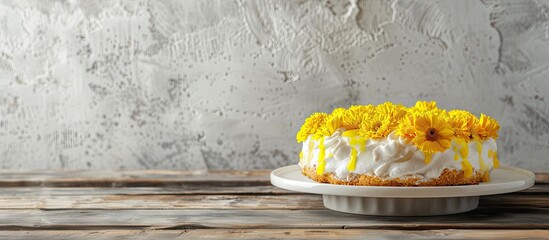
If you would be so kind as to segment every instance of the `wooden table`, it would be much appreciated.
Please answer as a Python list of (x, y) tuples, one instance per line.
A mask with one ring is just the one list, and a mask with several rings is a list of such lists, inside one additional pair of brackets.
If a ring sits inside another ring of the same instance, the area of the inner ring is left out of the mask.
[(387, 217), (365, 216), (340, 213), (324, 209), (320, 196), (291, 192), (270, 186), (268, 170), (254, 171), (213, 171), (206, 173), (175, 171), (76, 172), (0, 172), (0, 239), (191, 239), (226, 239), (239, 238), (246, 239), (269, 238), (316, 239), (361, 239), (365, 237), (380, 239), (429, 239), (434, 238), (457, 239), (520, 239), (549, 238), (549, 173), (538, 173), (536, 179), (537, 184), (532, 188), (518, 193), (481, 197), (479, 208), (471, 212), (455, 215), (431, 217)]

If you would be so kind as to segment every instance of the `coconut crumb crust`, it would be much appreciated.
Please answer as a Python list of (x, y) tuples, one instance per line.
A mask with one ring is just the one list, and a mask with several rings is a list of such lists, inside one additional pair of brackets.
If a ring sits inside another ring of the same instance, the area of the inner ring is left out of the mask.
[(364, 174), (355, 174), (355, 177), (349, 181), (345, 181), (341, 180), (331, 173), (325, 173), (321, 175), (318, 175), (315, 168), (306, 167), (302, 169), (302, 174), (317, 182), (344, 185), (369, 186), (408, 186), (412, 187), (417, 186), (443, 186), (466, 185), (474, 185), (488, 180), (489, 172), (484, 172), (476, 171), (469, 177), (465, 177), (464, 170), (444, 169), (442, 173), (439, 177), (425, 181), (421, 179), (412, 177), (407, 178), (384, 179)]

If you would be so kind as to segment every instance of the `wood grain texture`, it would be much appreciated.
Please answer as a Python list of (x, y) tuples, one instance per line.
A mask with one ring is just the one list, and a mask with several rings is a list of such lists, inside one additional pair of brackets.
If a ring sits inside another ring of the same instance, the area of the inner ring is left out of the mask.
[(140, 187), (145, 186), (176, 187), (193, 184), (198, 185), (250, 186), (259, 185), (270, 185), (269, 178), (270, 170), (238, 171), (219, 170), (211, 171), (181, 171), (159, 170), (133, 171), (103, 171), (99, 172), (89, 171), (33, 171), (17, 172), (4, 170), (0, 172), (0, 187), (38, 186), (41, 187)]
[(175, 209), (165, 210), (64, 210), (18, 210), (14, 209), (0, 210), (0, 230), (35, 229), (63, 230), (90, 229), (135, 229), (150, 228), (154, 229), (249, 228), (270, 228), (274, 229), (283, 228), (332, 229), (352, 228), (369, 229), (412, 229), (416, 230), (433, 229), (549, 229), (549, 208), (505, 208), (481, 207), (468, 213), (454, 215), (427, 217), (382, 217), (347, 214), (326, 210), (218, 210), (214, 209), (202, 210)]
[[(230, 195), (298, 195), (302, 193), (282, 189), (272, 186), (212, 186), (190, 185), (185, 185), (187, 186), (166, 188), (158, 187), (127, 187), (113, 188), (107, 187), (103, 188), (97, 187), (63, 187), (59, 188), (53, 187), (20, 187), (0, 188), (0, 196), (52, 196), (105, 195), (113, 194), (120, 195), (219, 195), (223, 194)], [(512, 195), (518, 194), (523, 195), (543, 195), (549, 193), (549, 185), (536, 185), (528, 189), (515, 193), (505, 194)]]
[(549, 229), (549, 184), (545, 184), (546, 175), (538, 174), (536, 186), (520, 192), (480, 197), (480, 208), (467, 213), (443, 216), (421, 217), (386, 217), (345, 214), (325, 209), (320, 195), (305, 194), (288, 191), (271, 186), (268, 179), (269, 171), (236, 172), (232, 171), (193, 172), (179, 171), (132, 171), (128, 172), (83, 173), (77, 172), (4, 173), (0, 178), (0, 239), (176, 239), (254, 239), (268, 237), (276, 239), (362, 239), (366, 237), (381, 239), (429, 239), (436, 238), (459, 239), (531, 239), (547, 237)]
[(185, 230), (53, 230), (31, 231), (0, 231), (0, 239), (12, 239), (16, 240), (31, 239), (53, 240), (62, 239), (88, 239), (99, 240), (118, 239), (147, 240), (170, 239), (262, 239), (267, 237), (270, 239), (301, 239), (305, 240), (314, 239), (347, 239), (351, 240), (366, 239), (405, 239), (414, 240), (437, 239), (469, 239), (473, 240), (478, 239), (486, 240), (515, 239), (549, 239), (549, 230), (483, 230), (479, 229), (471, 230), (458, 230), (454, 229), (442, 230), (424, 230), (420, 231), (412, 230), (405, 231), (397, 230), (348, 229), (329, 229), (321, 230), (299, 229), (187, 229)]
[(549, 184), (549, 171), (538, 171), (536, 172), (535, 173), (536, 177), (535, 179), (537, 184)]
[(35, 195), (101, 195), (109, 194), (130, 195), (218, 195), (222, 194), (243, 195), (251, 194), (258, 195), (294, 195), (302, 193), (285, 190), (272, 186), (220, 186), (186, 185), (179, 187), (120, 187), (18, 187), (0, 188), (0, 195), (16, 195), (20, 196)]
[[(83, 191), (68, 195), (48, 192), (35, 192), (34, 195), (28, 193), (20, 194), (13, 192), (9, 195), (0, 195), (0, 209), (45, 209), (49, 210), (62, 209), (253, 209), (257, 210), (272, 209), (293, 209), (297, 210), (324, 209), (321, 196), (305, 194), (277, 195), (257, 195), (251, 187), (248, 195), (213, 194), (203, 195), (149, 194), (145, 193), (137, 194), (133, 192), (129, 194), (117, 192), (116, 189), (107, 189), (101, 194), (97, 193), (87, 194)], [(549, 202), (547, 196), (533, 195), (508, 194), (504, 195), (483, 196), (480, 200), (480, 206), (489, 207), (530, 207), (549, 208)]]
[(282, 196), (254, 195), (186, 195), (182, 196), (174, 195), (95, 195), (91, 196), (26, 196), (22, 198), (18, 196), (0, 197), (0, 209), (45, 209), (49, 210), (64, 209), (248, 209), (253, 210), (276, 209), (298, 210), (317, 209), (324, 209), (321, 195), (280, 195)]
[(177, 170), (144, 170), (122, 171), (96, 171), (74, 170), (65, 170), (61, 171), (57, 170), (47, 170), (21, 171), (1, 169), (0, 172), (0, 180), (12, 179), (21, 180), (57, 179), (79, 179), (81, 178), (89, 180), (98, 179), (159, 179), (169, 178), (182, 179), (217, 179), (226, 178), (230, 180), (241, 179), (251, 181), (257, 178), (267, 180), (271, 171), (267, 169), (259, 170), (241, 170), (237, 171), (233, 170), (213, 170), (205, 171), (199, 170), (195, 171)]

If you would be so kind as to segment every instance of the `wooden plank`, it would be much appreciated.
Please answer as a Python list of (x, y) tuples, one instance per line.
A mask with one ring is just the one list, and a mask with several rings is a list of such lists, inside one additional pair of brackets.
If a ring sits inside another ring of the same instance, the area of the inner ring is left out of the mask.
[(298, 192), (285, 190), (272, 186), (215, 186), (187, 185), (181, 187), (173, 188), (151, 187), (131, 187), (109, 188), (83, 187), (69, 187), (65, 188), (47, 187), (22, 187), (0, 188), (0, 196), (60, 196), (101, 195), (251, 195), (292, 195), (303, 194)]
[(536, 173), (535, 171), (536, 179), (535, 177), (536, 183), (541, 184), (549, 184), (549, 171), (537, 171)]
[[(158, 187), (172, 187), (183, 186), (191, 184), (200, 185), (245, 186), (270, 185), (269, 178), (270, 170), (260, 170), (238, 171), (231, 170), (217, 171), (180, 171), (158, 170), (130, 171), (31, 171), (23, 172), (0, 170), (0, 187), (15, 187), (30, 186), (53, 187)], [(540, 184), (545, 184), (549, 183), (549, 172), (539, 172), (536, 176), (536, 181)]]
[(357, 215), (341, 213), (328, 210), (181, 210), (177, 209), (161, 210), (28, 210), (0, 210), (0, 230), (35, 230), (128, 229), (206, 229), (212, 228), (233, 229), (263, 228), (276, 229), (288, 228), (311, 229), (345, 229), (350, 228), (398, 230), (469, 229), (549, 229), (549, 209), (543, 208), (481, 208), (468, 213), (444, 216), (418, 217), (382, 217)]
[(265, 170), (239, 171), (178, 171), (158, 170), (136, 171), (104, 171), (100, 172), (90, 171), (46, 171), (16, 172), (4, 170), (0, 172), (0, 187), (14, 187), (29, 186), (52, 187), (142, 187), (146, 186), (171, 187), (182, 186), (191, 184), (198, 185), (244, 186), (266, 185), (270, 185), (269, 175), (271, 171)]
[[(108, 188), (86, 187), (68, 187), (64, 188), (48, 187), (22, 187), (0, 188), (0, 196), (74, 196), (89, 195), (87, 196), (100, 195), (299, 195), (304, 193), (286, 190), (272, 186), (210, 186), (206, 187), (198, 185), (185, 185), (187, 186), (173, 188), (153, 187), (130, 187)], [(504, 195), (516, 195), (520, 196), (527, 195), (534, 195), (543, 196), (549, 194), (549, 185), (536, 185), (529, 189)]]
[(253, 209), (257, 210), (272, 209), (302, 210), (309, 209), (324, 209), (321, 195), (282, 195), (278, 196), (260, 195), (187, 195), (183, 196), (173, 195), (108, 195), (102, 196), (94, 195), (92, 196), (26, 196), (22, 198), (18, 196), (0, 196), (0, 209), (43, 209), (48, 210), (71, 209)]
[(268, 179), (271, 170), (208, 170), (189, 171), (183, 170), (140, 170), (108, 171), (71, 170), (47, 170), (23, 171), (0, 169), (0, 180), (15, 179), (59, 179), (63, 178), (74, 179), (84, 178), (89, 179), (100, 179), (133, 178), (146, 179), (169, 178), (173, 178), (177, 179), (182, 178), (188, 179), (197, 178), (210, 178), (214, 179), (229, 178), (235, 179), (248, 178), (253, 178), (258, 177), (262, 179)]
[[(321, 196), (304, 194), (300, 195), (218, 195), (175, 195), (119, 194), (114, 191), (110, 194), (102, 195), (94, 194), (89, 196), (82, 192), (78, 195), (27, 195), (23, 196), (17, 195), (0, 195), (0, 209), (45, 209), (49, 210), (64, 209), (255, 209), (259, 210), (270, 209), (299, 209), (303, 210), (312, 209), (324, 209)], [(504, 195), (483, 196), (480, 201), (480, 206), (491, 207), (521, 207), (549, 208), (549, 196), (508, 194)]]
[(66, 178), (62, 179), (28, 179), (6, 180), (0, 180), (0, 187), (51, 187), (184, 187), (188, 185), (215, 186), (262, 186), (271, 185), (268, 180), (257, 178), (247, 178), (225, 179), (206, 178), (202, 179), (198, 178), (192, 178), (190, 179), (181, 177), (183, 178), (172, 178), (142, 179), (123, 178), (115, 179), (89, 179), (85, 178), (77, 179), (70, 179)]
[(453, 229), (443, 230), (428, 230), (418, 231), (410, 230), (406, 231), (396, 230), (343, 229), (328, 229), (324, 230), (302, 229), (194, 229), (190, 230), (88, 230), (36, 231), (0, 231), (0, 239), (12, 239), (16, 240), (31, 239), (40, 239), (44, 240), (57, 239), (90, 239), (97, 240), (120, 239), (145, 240), (170, 239), (262, 239), (266, 237), (270, 239), (300, 239), (304, 240), (313, 239), (347, 239), (351, 240), (360, 239), (406, 239), (413, 240), (436, 239), (469, 239), (473, 240), (478, 239), (494, 240), (505, 239), (549, 239), (549, 230), (457, 230)]
[(531, 187), (531, 188), (520, 191), (519, 193), (540, 193), (545, 194), (549, 193), (549, 184), (537, 184)]
[(505, 207), (503, 206), (512, 207), (530, 207), (549, 208), (549, 195), (535, 195), (513, 194), (503, 194), (499, 195), (495, 195), (485, 196), (480, 197), (479, 205), (488, 207), (492, 206), (497, 207)]

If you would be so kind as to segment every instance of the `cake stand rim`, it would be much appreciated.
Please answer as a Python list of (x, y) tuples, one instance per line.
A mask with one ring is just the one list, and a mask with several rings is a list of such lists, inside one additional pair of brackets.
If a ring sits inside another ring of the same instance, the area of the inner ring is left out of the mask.
[[(404, 187), (384, 186), (353, 186), (322, 183), (315, 182), (302, 175), (300, 165), (289, 165), (275, 169), (271, 172), (270, 177), (271, 182), (274, 186), (288, 190), (315, 194), (360, 197), (399, 198), (435, 198), (456, 197), (479, 196), (499, 194), (520, 191), (528, 188), (534, 185), (535, 181), (535, 174), (530, 171), (524, 169), (506, 166), (501, 166), (497, 169), (494, 169), (492, 174), (496, 179), (492, 178), (490, 182), (473, 185), (447, 186)], [(287, 177), (289, 173), (291, 178)], [(510, 180), (513, 176), (515, 179)]]

